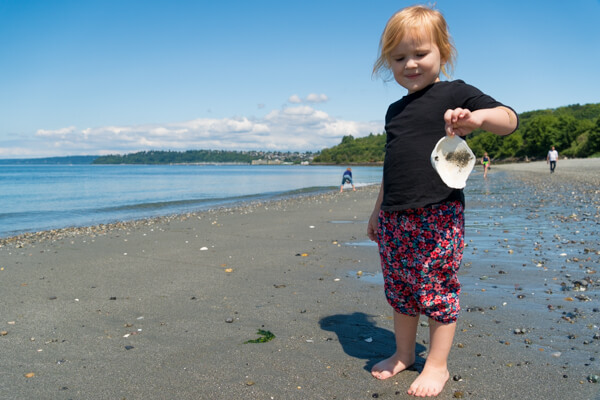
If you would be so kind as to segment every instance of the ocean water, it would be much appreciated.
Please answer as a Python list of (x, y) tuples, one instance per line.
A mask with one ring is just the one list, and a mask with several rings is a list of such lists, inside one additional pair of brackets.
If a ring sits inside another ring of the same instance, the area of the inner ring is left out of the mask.
[[(203, 210), (250, 201), (273, 199), (291, 195), (316, 193), (338, 189), (345, 166), (286, 166), (210, 165), (0, 165), (0, 238), (8, 237), (23, 233), (77, 226), (85, 226)], [(382, 167), (353, 167), (354, 182), (358, 186), (381, 182)]]

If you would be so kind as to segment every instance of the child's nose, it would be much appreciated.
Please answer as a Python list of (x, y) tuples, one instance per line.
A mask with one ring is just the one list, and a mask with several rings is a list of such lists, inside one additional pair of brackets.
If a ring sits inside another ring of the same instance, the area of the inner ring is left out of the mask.
[(417, 67), (417, 63), (416, 63), (415, 59), (412, 58), (408, 58), (406, 63), (405, 66), (406, 69), (410, 69), (415, 68)]

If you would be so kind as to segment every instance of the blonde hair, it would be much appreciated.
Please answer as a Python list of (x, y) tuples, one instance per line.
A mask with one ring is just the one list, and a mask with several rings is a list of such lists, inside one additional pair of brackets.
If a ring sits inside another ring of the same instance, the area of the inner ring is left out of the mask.
[(436, 44), (440, 52), (442, 62), (441, 71), (446, 77), (450, 78), (450, 72), (453, 68), (456, 55), (456, 50), (452, 42), (445, 19), (440, 12), (429, 7), (421, 5), (415, 5), (401, 10), (392, 16), (387, 23), (380, 40), (379, 51), (379, 56), (374, 65), (373, 71), (373, 75), (380, 76), (385, 80), (391, 80), (391, 53), (405, 37), (411, 37), (419, 41), (429, 39)]

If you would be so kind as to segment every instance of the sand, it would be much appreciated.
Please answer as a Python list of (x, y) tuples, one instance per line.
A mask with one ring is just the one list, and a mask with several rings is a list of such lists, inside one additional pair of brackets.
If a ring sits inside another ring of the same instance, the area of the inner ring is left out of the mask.
[[(419, 327), (417, 368), (382, 382), (371, 378), (370, 367), (394, 350), (391, 311), (383, 295), (377, 250), (366, 238), (366, 220), (375, 202), (376, 188), (367, 186), (354, 192), (330, 193), (92, 229), (73, 229), (1, 241), (0, 253), (0, 350), (3, 362), (0, 384), (2, 399), (407, 399), (406, 390), (417, 375), (427, 348), (428, 327)], [(588, 382), (588, 377), (600, 374), (600, 341), (593, 336), (599, 332), (598, 285), (590, 284), (587, 291), (544, 295), (531, 294), (528, 282), (545, 282), (557, 293), (565, 276), (559, 265), (537, 268), (530, 266), (502, 267), (510, 273), (502, 275), (487, 259), (501, 238), (483, 240), (508, 228), (494, 224), (478, 227), (465, 250), (465, 266), (461, 270), (463, 310), (449, 363), (451, 378), (438, 398), (497, 399), (600, 399), (600, 384)], [(598, 160), (560, 160), (550, 184), (572, 185), (574, 177), (589, 179), (573, 187), (597, 211), (584, 221), (565, 220), (570, 230), (580, 224), (600, 223), (596, 180), (600, 173)], [(515, 181), (548, 188), (548, 171), (544, 162), (514, 165), (493, 165), (488, 179)], [(573, 244), (581, 252), (582, 276), (598, 279), (598, 274), (584, 272), (598, 269), (600, 246), (597, 235)], [(266, 343), (243, 343), (259, 337), (258, 329), (272, 332), (276, 338)], [(531, 260), (530, 248), (516, 244), (511, 249), (524, 260)], [(543, 248), (556, 246), (552, 234), (535, 239)], [(589, 295), (591, 302), (561, 300), (581, 294)], [(510, 286), (517, 275), (526, 291)], [(564, 337), (572, 330), (576, 339)], [(498, 264), (508, 261), (504, 254)]]

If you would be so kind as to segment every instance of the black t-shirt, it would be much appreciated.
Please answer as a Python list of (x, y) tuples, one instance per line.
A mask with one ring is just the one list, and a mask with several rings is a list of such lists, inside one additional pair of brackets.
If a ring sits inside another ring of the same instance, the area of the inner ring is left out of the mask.
[(417, 92), (409, 94), (389, 106), (385, 121), (385, 128), (387, 136), (383, 183), (384, 194), (381, 209), (385, 211), (396, 211), (429, 206), (451, 200), (458, 200), (464, 203), (463, 189), (452, 189), (445, 184), (431, 165), (430, 156), (436, 144), (445, 134), (444, 112), (459, 107), (472, 110), (492, 108), (503, 105), (474, 87), (460, 80), (449, 82), (445, 81), (435, 83)]

